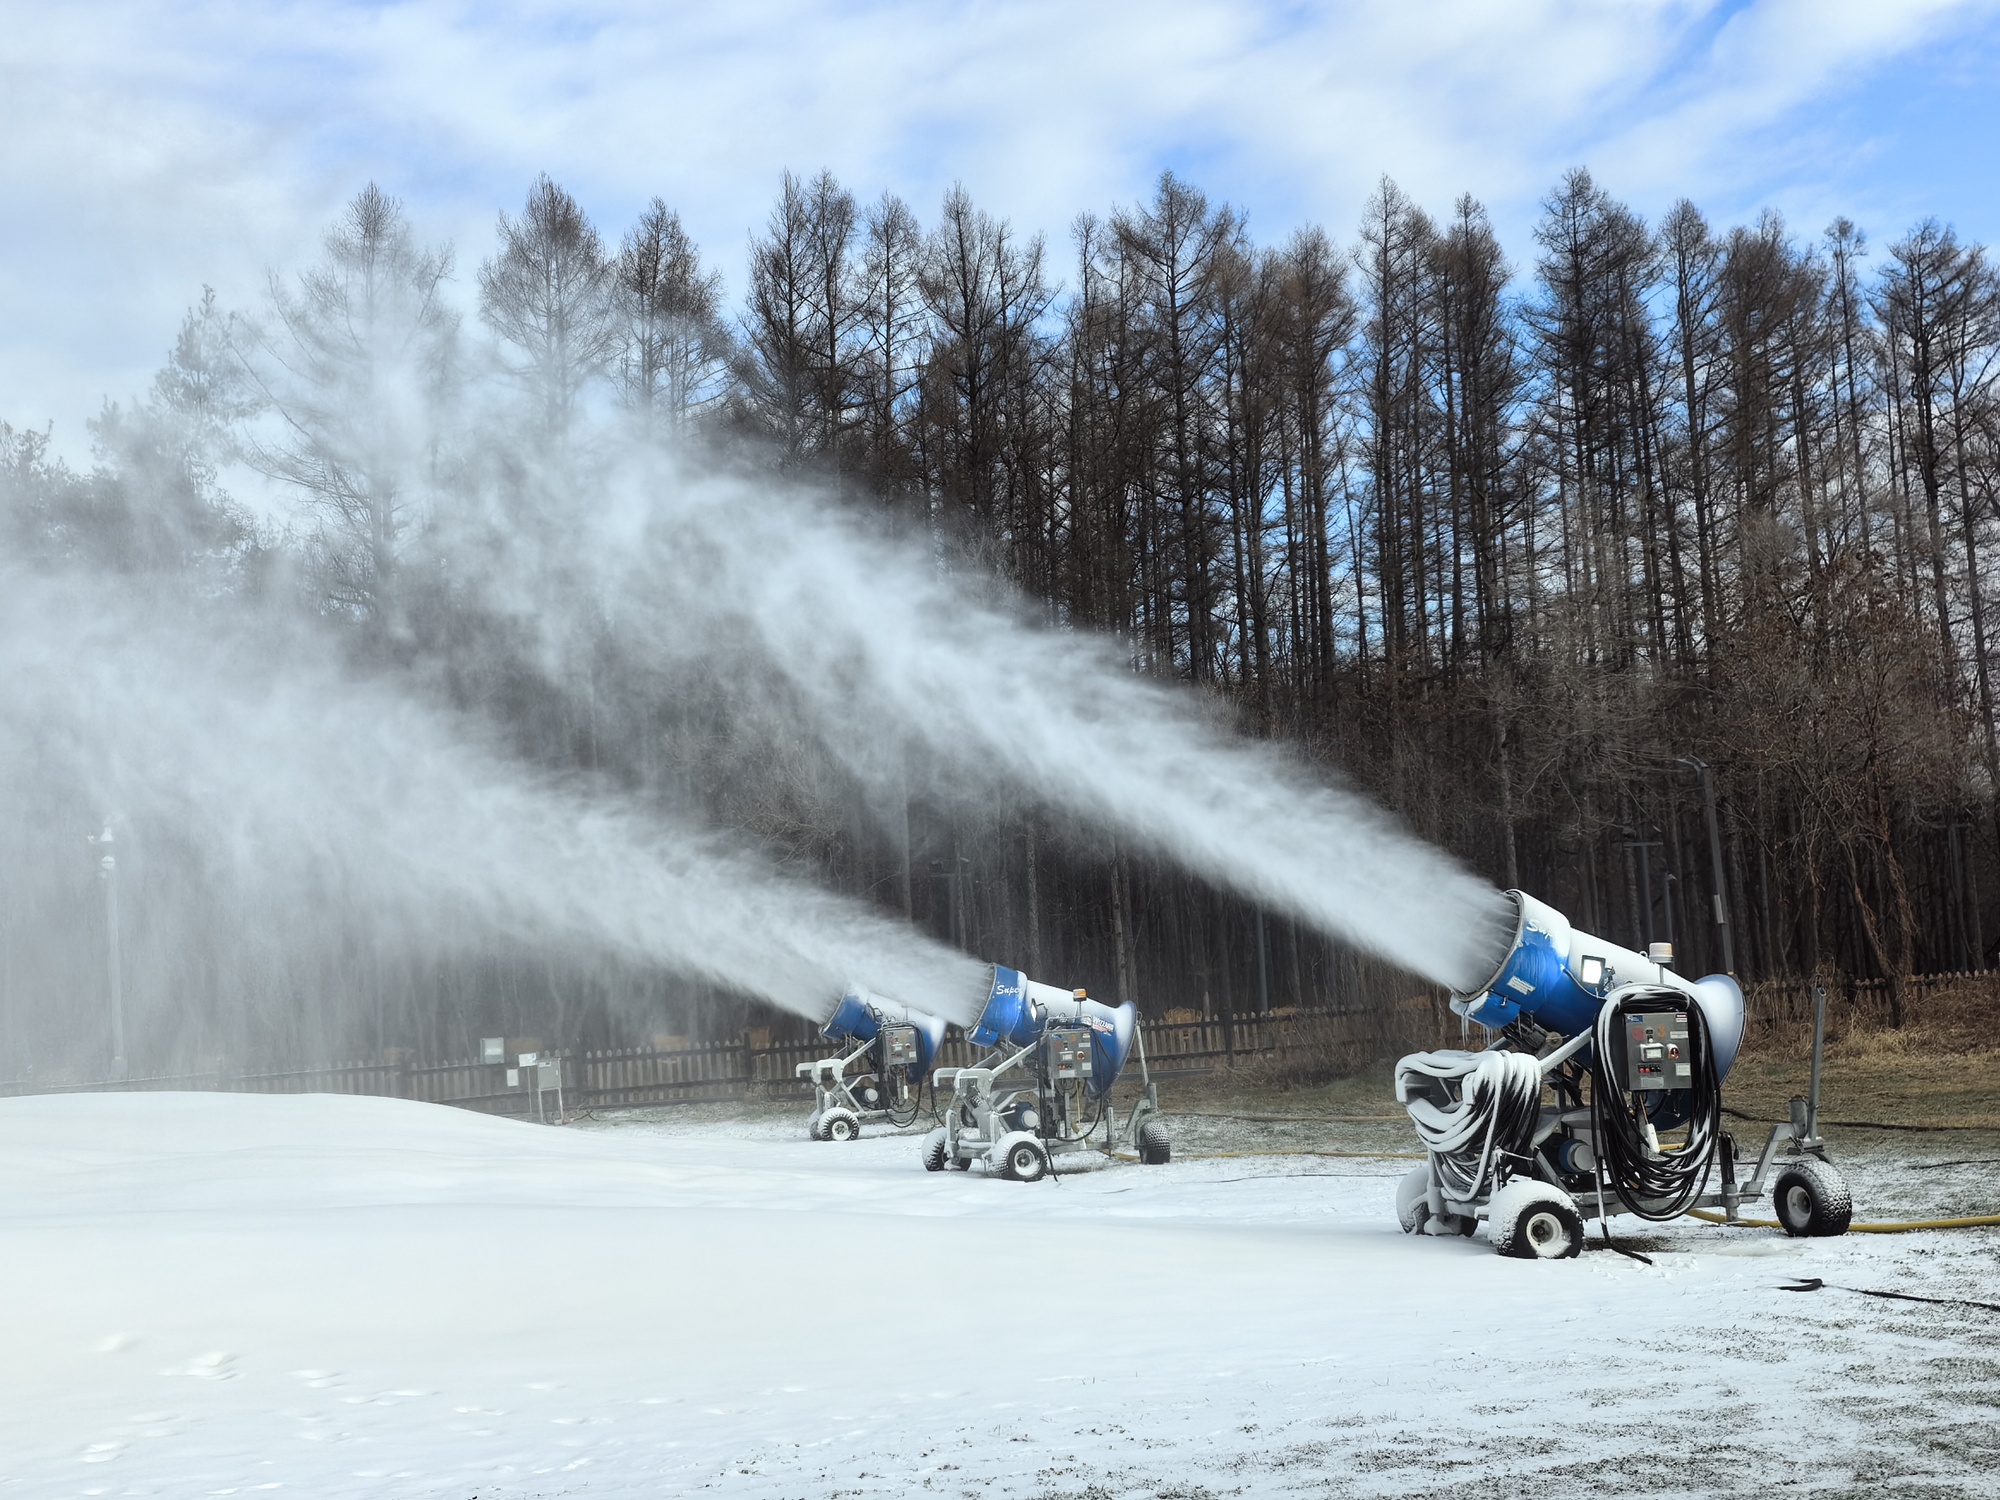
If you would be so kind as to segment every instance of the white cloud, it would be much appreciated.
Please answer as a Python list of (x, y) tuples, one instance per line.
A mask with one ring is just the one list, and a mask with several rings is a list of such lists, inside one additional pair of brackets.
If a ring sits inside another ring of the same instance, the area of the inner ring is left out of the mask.
[(1993, 0), (1751, 0), (1433, 0), (1430, 4), (1302, 5), (1215, 0), (822, 3), (752, 0), (729, 4), (230, 3), (29, 5), (0, 3), (0, 178), (12, 231), (0, 241), (0, 416), (59, 421), (71, 447), (100, 396), (139, 388), (204, 281), (235, 302), (255, 298), (266, 267), (299, 262), (339, 203), (371, 175), (405, 198), (429, 234), (457, 239), (463, 266), (485, 253), (495, 209), (514, 206), (533, 173), (548, 169), (593, 207), (610, 229), (656, 191), (676, 205), (716, 261), (733, 274), (784, 170), (829, 167), (862, 193), (894, 187), (927, 213), (950, 180), (963, 179), (980, 201), (1061, 243), (1073, 215), (1140, 195), (1163, 164), (1184, 164), (1213, 194), (1249, 205), (1266, 236), (1313, 216), (1345, 235), (1381, 173), (1440, 209), (1466, 189), (1493, 201), (1513, 239), (1559, 170), (1580, 160), (1640, 203), (1717, 192), (1733, 203), (1807, 167), (1781, 125), (1897, 54), (1991, 16)]

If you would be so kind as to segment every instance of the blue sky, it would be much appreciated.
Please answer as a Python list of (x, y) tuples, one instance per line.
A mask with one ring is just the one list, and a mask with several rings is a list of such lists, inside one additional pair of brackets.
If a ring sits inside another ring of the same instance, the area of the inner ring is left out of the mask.
[(491, 243), (493, 219), (544, 169), (579, 195), (612, 240), (654, 193), (677, 208), (733, 289), (782, 171), (830, 167), (863, 196), (893, 188), (927, 217), (955, 178), (985, 207), (1049, 238), (1052, 263), (1064, 270), (1073, 215), (1130, 202), (1168, 165), (1248, 211), (1257, 236), (1273, 241), (1310, 219), (1349, 239), (1368, 193), (1383, 173), (1439, 213), (1463, 190), (1487, 201), (1518, 264), (1528, 264), (1537, 204), (1566, 166), (1587, 164), (1605, 186), (1650, 217), (1685, 194), (1723, 224), (1775, 207), (1804, 235), (1846, 212), (1882, 247), (1926, 213), (1978, 240), (2000, 238), (2000, 0), (1517, 0), (1418, 0), (1372, 5), (1210, 0), (815, 3), (811, 0), (736, 0), (732, 3), (313, 3), (43, 4), (0, 0), (0, 363), (0, 416), (22, 426), (55, 422), (58, 446), (81, 457), (84, 420), (104, 398), (141, 390), (204, 283), (235, 306), (255, 303), (270, 272), (304, 264), (339, 205), (371, 177), (404, 200), (424, 236), (456, 245), (461, 293)]

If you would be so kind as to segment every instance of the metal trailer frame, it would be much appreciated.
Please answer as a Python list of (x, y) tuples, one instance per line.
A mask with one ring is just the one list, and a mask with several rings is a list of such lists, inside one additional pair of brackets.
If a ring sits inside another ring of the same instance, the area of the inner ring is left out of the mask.
[[(1827, 999), (1823, 986), (1815, 986), (1814, 1026), (1808, 1094), (1791, 1098), (1788, 1120), (1772, 1125), (1751, 1177), (1740, 1183), (1735, 1180), (1736, 1161), (1726, 1133), (1718, 1143), (1719, 1186), (1702, 1192), (1688, 1207), (1722, 1210), (1726, 1223), (1739, 1224), (1741, 1205), (1760, 1199), (1781, 1146), (1789, 1146), (1789, 1158), (1813, 1157), (1830, 1167), (1834, 1166), (1826, 1143), (1817, 1133)], [(1563, 1127), (1592, 1126), (1591, 1111), (1543, 1109), (1533, 1142), (1536, 1180), (1568, 1197), (1583, 1220), (1606, 1219), (1627, 1211), (1615, 1196), (1607, 1201), (1601, 1159), (1593, 1167), (1595, 1196), (1576, 1197), (1554, 1176), (1539, 1148)], [(1443, 1237), (1470, 1235), (1475, 1222), (1490, 1218), (1490, 1204), (1498, 1190), (1471, 1202), (1447, 1198), (1441, 1191), (1433, 1154), (1426, 1152), (1429, 1216), (1420, 1232)], [(1586, 1030), (1538, 1061), (1544, 1078), (1592, 1042), (1594, 1033)]]
[[(1035, 1180), (1053, 1171), (1053, 1158), (1092, 1149), (1107, 1155), (1136, 1140), (1143, 1126), (1161, 1115), (1156, 1084), (1151, 1080), (1143, 1045), (1143, 1025), (1134, 1027), (1142, 1089), (1129, 1114), (1121, 1120), (1106, 1094), (1099, 1116), (1082, 1135), (1043, 1135), (1053, 1122), (1038, 1121), (1034, 1130), (1016, 1129), (1004, 1116), (1024, 1096), (1037, 1097), (1032, 1080), (1023, 1088), (999, 1082), (1039, 1052), (1047, 1041), (1047, 1034), (1010, 1052), (1000, 1047), (970, 1066), (937, 1070), (934, 1077), (939, 1087), (949, 1083), (953, 1094), (943, 1117), (942, 1167), (966, 1171), (975, 1162), (984, 1162), (988, 1171), (1019, 1180)], [(1016, 1146), (1031, 1141), (1039, 1150), (1039, 1165), (1030, 1173), (1016, 1171), (1008, 1161)], [(1090, 1143), (1099, 1123), (1109, 1120), (1104, 1144)]]
[[(922, 1108), (899, 1065), (883, 1068), (873, 1073), (885, 1104), (877, 1107), (866, 1106), (853, 1090), (862, 1073), (850, 1074), (851, 1066), (873, 1052), (881, 1037), (862, 1039), (843, 1054), (796, 1065), (795, 1076), (812, 1081), (816, 1100), (807, 1125), (813, 1140), (841, 1140), (857, 1138), (863, 1125), (889, 1122), (900, 1130), (915, 1122)], [(891, 1098), (907, 1105), (907, 1111), (888, 1106)], [(846, 1133), (830, 1135), (829, 1129), (839, 1129), (844, 1116)], [(893, 1084), (881, 1074), (897, 1073)]]

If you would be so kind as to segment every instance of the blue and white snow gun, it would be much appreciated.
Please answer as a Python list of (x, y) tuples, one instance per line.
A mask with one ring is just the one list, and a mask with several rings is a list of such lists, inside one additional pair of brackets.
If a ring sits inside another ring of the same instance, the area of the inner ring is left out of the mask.
[(1509, 891), (1518, 908), (1515, 932), (1508, 950), (1485, 983), (1450, 1002), (1453, 1010), (1492, 1031), (1503, 1031), (1524, 1018), (1543, 1031), (1569, 1039), (1592, 1029), (1609, 994), (1634, 985), (1676, 990), (1696, 1004), (1705, 1022), (1718, 1078), (1726, 1075), (1741, 1044), (1745, 1014), (1743, 993), (1734, 978), (1723, 974), (1690, 981), (1672, 970), (1669, 945), (1654, 944), (1655, 956), (1647, 956), (1576, 930), (1562, 913), (1521, 891)]
[(846, 1049), (833, 1056), (797, 1066), (797, 1075), (812, 1080), (817, 1100), (808, 1126), (812, 1139), (845, 1141), (857, 1138), (864, 1123), (886, 1122), (901, 1128), (914, 1122), (920, 1110), (917, 1093), (934, 1066), (945, 1036), (945, 1020), (861, 988), (850, 988), (821, 1029), (821, 1035)]
[[(1033, 1181), (1048, 1173), (1052, 1156), (1084, 1149), (1101, 1123), (1104, 1128), (1103, 1150), (1110, 1151), (1126, 1140), (1136, 1144), (1141, 1161), (1156, 1165), (1170, 1159), (1170, 1142), (1158, 1115), (1157, 1092), (1146, 1071), (1136, 1009), (1129, 1001), (1114, 1007), (1090, 1000), (1084, 992), (1042, 984), (1004, 966), (995, 966), (984, 1005), (966, 1037), (988, 1053), (975, 1066), (940, 1070), (936, 1081), (954, 1091), (942, 1125), (924, 1143), (923, 1160), (927, 1170), (968, 1169), (975, 1160), (1014, 1180)], [(1128, 1119), (1121, 1123), (1108, 1098), (1136, 1045), (1145, 1086)]]
[(1622, 1210), (1659, 1222), (1714, 1204), (1734, 1220), (1740, 1201), (1760, 1195), (1778, 1145), (1789, 1140), (1794, 1159), (1781, 1169), (1772, 1193), (1781, 1221), (1792, 1234), (1843, 1233), (1851, 1214), (1848, 1193), (1809, 1122), (1774, 1126), (1753, 1177), (1737, 1184), (1733, 1140), (1721, 1131), (1720, 1085), (1741, 1048), (1745, 1018), (1743, 992), (1729, 974), (1690, 980), (1673, 971), (1670, 945), (1657, 944), (1645, 955), (1575, 929), (1563, 914), (1521, 891), (1509, 891), (1518, 913), (1511, 941), (1487, 980), (1450, 1000), (1452, 1010), (1496, 1034), (1482, 1052), (1443, 1050), (1404, 1057), (1396, 1070), (1396, 1090), (1427, 1150), (1427, 1165), (1408, 1174), (1398, 1192), (1398, 1214), (1406, 1232), (1470, 1235), (1484, 1219), (1501, 1253), (1557, 1259), (1579, 1253), (1585, 1219)]

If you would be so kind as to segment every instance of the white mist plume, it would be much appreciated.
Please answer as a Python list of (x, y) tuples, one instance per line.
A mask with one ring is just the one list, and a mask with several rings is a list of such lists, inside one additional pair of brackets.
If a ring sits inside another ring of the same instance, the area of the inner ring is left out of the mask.
[[(1217, 730), (1202, 719), (1200, 699), (1136, 677), (1103, 638), (1031, 627), (918, 550), (865, 532), (829, 497), (797, 483), (705, 469), (629, 448), (618, 463), (561, 487), (584, 490), (556, 564), (540, 552), (488, 580), (494, 599), (531, 629), (549, 657), (575, 659), (593, 632), (606, 628), (628, 651), (675, 657), (689, 670), (723, 672), (746, 651), (780, 675), (831, 745), (866, 782), (894, 791), (910, 744), (953, 775), (960, 797), (988, 796), (997, 784), (1112, 830), (1258, 902), (1426, 977), (1465, 990), (1485, 978), (1505, 945), (1510, 908), (1499, 892), (1359, 794), (1332, 784), (1280, 750)], [(582, 581), (591, 616), (576, 613)]]
[[(814, 1019), (824, 1018), (851, 979), (966, 1023), (986, 996), (983, 966), (865, 908), (781, 872), (725, 839), (692, 831), (616, 795), (560, 784), (486, 745), (470, 728), (386, 680), (362, 680), (343, 670), (321, 633), (270, 610), (135, 600), (131, 579), (98, 589), (75, 577), (47, 581), (0, 573), (0, 793), (12, 828), (49, 823), (73, 843), (108, 810), (122, 843), (152, 849), (147, 871), (183, 924), (213, 927), (201, 960), (150, 981), (168, 990), (222, 964), (287, 963), (350, 917), (379, 942), (420, 954), (527, 952), (610, 958), (703, 977)], [(33, 900), (37, 872), (18, 861), (2, 881), (16, 910)]]

